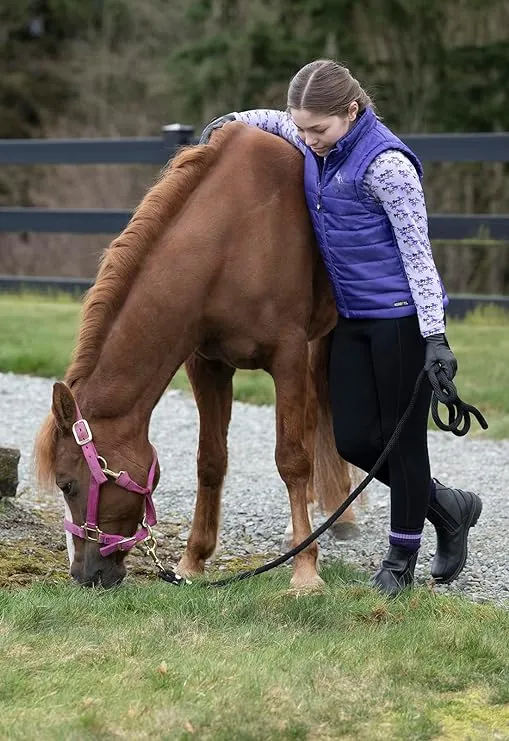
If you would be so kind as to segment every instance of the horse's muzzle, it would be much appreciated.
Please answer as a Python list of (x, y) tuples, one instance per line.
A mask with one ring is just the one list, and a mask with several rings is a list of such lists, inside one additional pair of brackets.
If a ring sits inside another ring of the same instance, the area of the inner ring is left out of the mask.
[(126, 568), (123, 562), (118, 562), (115, 554), (106, 558), (102, 558), (98, 553), (90, 553), (90, 551), (86, 553), (84, 562), (73, 562), (70, 571), (72, 578), (81, 586), (101, 586), (104, 588), (110, 588), (119, 585), (123, 580), (126, 574)]

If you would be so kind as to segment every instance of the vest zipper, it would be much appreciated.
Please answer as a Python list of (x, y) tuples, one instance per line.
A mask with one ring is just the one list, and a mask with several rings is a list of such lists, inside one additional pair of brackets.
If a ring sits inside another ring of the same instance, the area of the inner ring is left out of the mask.
[(322, 207), (322, 192), (323, 178), (325, 170), (327, 158), (329, 156), (328, 152), (324, 159), (321, 170), (319, 179), (317, 199), (316, 210), (320, 211)]

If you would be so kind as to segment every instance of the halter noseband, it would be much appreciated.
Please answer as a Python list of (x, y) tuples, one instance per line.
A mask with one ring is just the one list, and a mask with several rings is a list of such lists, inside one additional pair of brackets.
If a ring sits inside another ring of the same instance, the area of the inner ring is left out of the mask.
[[(82, 450), (91, 474), (89, 488), (86, 520), (81, 527), (64, 518), (64, 529), (82, 539), (102, 544), (99, 550), (101, 555), (105, 557), (118, 550), (123, 551), (128, 551), (140, 542), (148, 538), (150, 534), (150, 527), (156, 524), (157, 520), (152, 498), (153, 484), (156, 466), (158, 461), (156, 449), (152, 446), (153, 456), (146, 487), (142, 487), (132, 480), (127, 472), (121, 471), (117, 473), (108, 469), (106, 460), (99, 456), (93, 442), (93, 437), (88, 422), (82, 418), (78, 405), (76, 404), (78, 419), (72, 426), (72, 430), (75, 440)], [(116, 485), (145, 497), (145, 514), (140, 524), (141, 528), (131, 537), (104, 533), (98, 527), (99, 498), (100, 486), (112, 478)]]

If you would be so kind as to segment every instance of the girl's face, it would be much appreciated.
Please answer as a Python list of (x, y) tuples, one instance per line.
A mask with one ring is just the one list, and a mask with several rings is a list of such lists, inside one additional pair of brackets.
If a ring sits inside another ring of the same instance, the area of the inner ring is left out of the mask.
[(359, 108), (357, 102), (351, 102), (346, 116), (334, 115), (330, 116), (314, 113), (305, 109), (290, 108), (290, 114), (298, 130), (298, 134), (307, 146), (311, 148), (313, 152), (320, 156), (325, 157), (334, 146), (338, 140), (346, 134), (356, 120)]

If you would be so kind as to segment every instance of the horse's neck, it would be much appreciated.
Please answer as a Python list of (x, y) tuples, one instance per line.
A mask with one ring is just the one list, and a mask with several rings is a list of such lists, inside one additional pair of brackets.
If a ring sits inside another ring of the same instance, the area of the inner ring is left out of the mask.
[(174, 264), (166, 265), (162, 261), (158, 276), (152, 275), (148, 269), (140, 272), (104, 341), (96, 364), (89, 376), (80, 380), (81, 395), (87, 406), (93, 407), (94, 416), (115, 417), (132, 414), (148, 420), (154, 407), (176, 372), (196, 346), (198, 326), (197, 308), (198, 302), (190, 300), (192, 290), (188, 293), (176, 284), (175, 276), (181, 274), (174, 269)]

